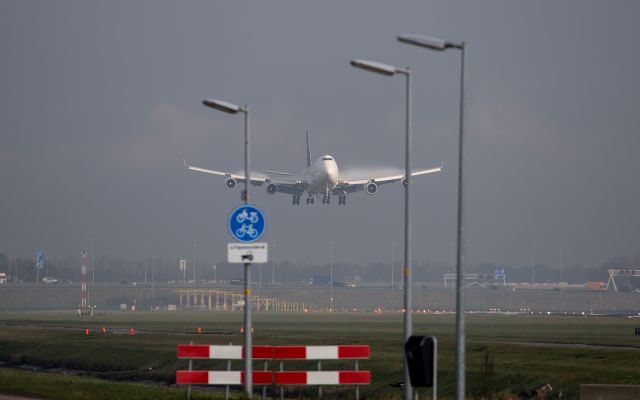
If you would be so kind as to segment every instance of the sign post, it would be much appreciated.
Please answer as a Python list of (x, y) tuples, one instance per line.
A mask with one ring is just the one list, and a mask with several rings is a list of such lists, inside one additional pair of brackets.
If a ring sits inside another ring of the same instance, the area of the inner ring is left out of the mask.
[[(246, 394), (251, 398), (252, 390), (252, 327), (251, 274), (250, 267), (252, 263), (263, 263), (267, 261), (267, 243), (253, 243), (260, 239), (264, 233), (266, 225), (264, 216), (261, 210), (252, 205), (248, 204), (248, 196), (244, 195), (245, 204), (236, 208), (230, 213), (228, 221), (228, 231), (233, 238), (240, 243), (228, 243), (228, 262), (244, 264), (244, 328), (245, 386)], [(247, 184), (245, 190), (249, 190)]]
[(88, 306), (87, 280), (86, 282), (87, 273), (88, 259), (87, 252), (81, 249), (81, 275), (82, 279), (81, 288), (81, 310), (87, 310)]

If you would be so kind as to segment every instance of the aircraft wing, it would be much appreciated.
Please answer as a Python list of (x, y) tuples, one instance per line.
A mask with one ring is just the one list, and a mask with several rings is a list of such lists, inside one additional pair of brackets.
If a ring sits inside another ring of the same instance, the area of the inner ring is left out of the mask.
[[(183, 160), (185, 167), (189, 170), (197, 172), (205, 173), (213, 175), (222, 176), (228, 178), (232, 178), (240, 182), (245, 182), (246, 179), (244, 175), (239, 174), (235, 174), (227, 172), (221, 171), (212, 170), (190, 165), (184, 160)], [(262, 177), (250, 177), (250, 183), (255, 186), (260, 186), (264, 184), (269, 179)]]
[[(340, 180), (334, 190), (338, 193), (343, 192), (347, 192), (347, 193), (364, 190), (368, 183), (376, 183), (377, 185), (401, 181), (405, 178), (404, 174), (374, 177), (353, 179), (344, 180)], [(411, 177), (422, 175), (443, 171), (443, 166), (437, 167), (428, 169), (418, 170), (411, 173)]]

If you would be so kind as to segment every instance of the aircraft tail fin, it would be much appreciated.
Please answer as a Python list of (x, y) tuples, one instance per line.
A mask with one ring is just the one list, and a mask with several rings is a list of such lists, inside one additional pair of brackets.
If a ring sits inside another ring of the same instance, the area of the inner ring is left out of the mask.
[(309, 167), (312, 165), (310, 147), (309, 136), (308, 129), (306, 132), (306, 136), (307, 154), (307, 167)]

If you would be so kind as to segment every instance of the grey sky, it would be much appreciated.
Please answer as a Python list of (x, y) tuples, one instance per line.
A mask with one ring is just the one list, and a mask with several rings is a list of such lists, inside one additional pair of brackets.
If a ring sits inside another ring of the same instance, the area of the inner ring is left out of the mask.
[[(201, 107), (200, 99), (213, 97), (251, 106), (253, 168), (296, 172), (304, 166), (304, 130), (310, 129), (313, 153), (335, 155), (341, 169), (370, 167), (403, 168), (404, 86), (401, 77), (387, 78), (352, 69), (348, 61), (360, 57), (414, 69), (414, 167), (445, 165), (445, 173), (415, 179), (414, 257), (418, 259), (450, 262), (454, 237), (459, 54), (430, 52), (395, 42), (395, 35), (404, 32), (427, 34), (469, 42), (466, 245), (468, 263), (490, 262), (520, 265), (530, 263), (534, 246), (537, 262), (559, 266), (563, 247), (566, 263), (597, 265), (615, 256), (640, 254), (639, 177), (639, 72), (640, 3), (629, 1), (503, 1), (167, 2), (0, 1), (0, 251), (27, 257), (42, 249), (52, 256), (75, 255), (95, 241), (98, 252), (128, 258), (142, 258), (147, 240), (150, 254), (168, 258), (191, 257), (194, 238), (198, 241), (198, 258), (212, 262), (226, 258), (226, 216), (239, 202), (239, 191), (225, 191), (222, 179), (185, 172), (181, 158), (200, 166), (237, 171), (242, 168), (242, 119)], [(254, 202), (268, 214), (267, 242), (277, 241), (278, 259), (316, 263), (328, 262), (330, 241), (334, 242), (335, 260), (355, 262), (390, 261), (391, 243), (396, 242), (396, 260), (400, 259), (402, 238), (402, 189), (390, 184), (373, 196), (351, 194), (347, 207), (330, 206), (292, 207), (289, 196), (267, 196), (262, 188), (254, 188)]]

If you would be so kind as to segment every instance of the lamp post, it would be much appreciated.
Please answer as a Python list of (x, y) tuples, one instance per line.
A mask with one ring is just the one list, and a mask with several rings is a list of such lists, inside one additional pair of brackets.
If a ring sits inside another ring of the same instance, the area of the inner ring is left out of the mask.
[(395, 257), (395, 242), (392, 242), (391, 251), (391, 289), (393, 292), (394, 288), (394, 277)]
[(92, 288), (95, 284), (95, 241), (96, 241), (95, 237), (93, 238), (92, 239), (92, 256), (93, 260), (92, 267)]
[[(405, 130), (405, 178), (406, 182), (404, 216), (404, 264), (403, 268), (404, 286), (404, 316), (403, 345), (412, 334), (411, 295), (412, 281), (411, 272), (411, 230), (410, 207), (411, 174), (410, 161), (411, 139), (411, 72), (410, 68), (400, 69), (393, 66), (371, 61), (361, 60), (353, 60), (350, 64), (354, 67), (387, 76), (392, 76), (398, 74), (406, 76), (406, 107)], [(405, 355), (404, 370), (404, 383), (405, 381), (404, 400), (413, 400), (413, 389), (410, 384), (408, 364)]]
[(154, 273), (155, 275), (155, 269), (156, 257), (152, 257), (152, 269), (151, 273), (152, 287), (152, 299), (151, 312), (153, 312), (155, 307), (155, 278)]
[[(244, 263), (244, 279), (245, 283), (244, 298), (244, 354), (245, 358), (244, 379), (244, 386), (246, 395), (250, 398), (252, 397), (252, 335), (251, 328), (252, 324), (251, 305), (251, 274), (250, 263)], [(242, 107), (225, 101), (210, 99), (206, 99), (202, 101), (203, 105), (231, 114), (236, 114), (240, 112), (244, 114), (244, 159), (245, 181), (244, 190), (242, 194), (242, 199), (245, 205), (249, 203), (249, 184), (250, 180), (249, 161), (249, 106)]]
[(196, 247), (197, 241), (195, 238), (193, 241), (193, 276), (194, 286), (196, 286), (196, 268), (197, 264), (196, 259)]
[(148, 242), (145, 242), (145, 268), (144, 277), (145, 287), (147, 283), (148, 282), (147, 280), (148, 262)]
[(276, 261), (275, 252), (276, 244), (276, 240), (273, 241), (272, 261), (272, 285), (275, 285), (275, 267)]
[(330, 244), (330, 312), (334, 311), (333, 310), (333, 303), (334, 299), (333, 294), (333, 241), (331, 241)]
[(456, 366), (456, 399), (463, 400), (465, 396), (465, 332), (464, 309), (464, 290), (462, 227), (463, 213), (463, 150), (465, 95), (466, 77), (465, 73), (466, 67), (466, 45), (464, 41), (456, 43), (437, 38), (412, 34), (403, 34), (396, 37), (401, 42), (433, 50), (444, 51), (451, 48), (461, 50), (459, 122), (458, 159), (457, 221), (456, 269), (457, 278), (456, 291)]

